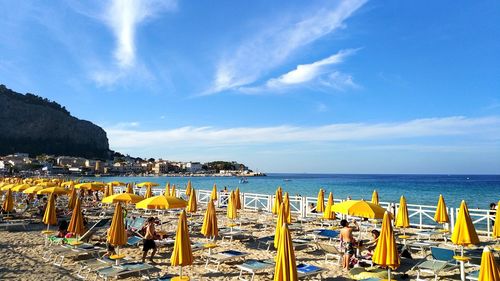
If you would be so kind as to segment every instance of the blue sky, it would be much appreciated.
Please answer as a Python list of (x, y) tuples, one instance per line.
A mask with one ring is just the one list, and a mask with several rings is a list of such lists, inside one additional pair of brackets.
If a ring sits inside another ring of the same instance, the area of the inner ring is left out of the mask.
[(400, 173), (500, 173), (500, 5), (498, 1), (463, 2), (458, 5), (452, 1), (215, 1), (152, 1), (114, 0), (110, 1), (15, 1), (0, 1), (0, 9), (7, 12), (0, 19), (0, 82), (17, 91), (35, 93), (65, 105), (75, 117), (92, 121), (106, 129), (112, 149), (137, 156), (202, 161), (221, 159), (244, 162), (254, 169), (267, 172)]

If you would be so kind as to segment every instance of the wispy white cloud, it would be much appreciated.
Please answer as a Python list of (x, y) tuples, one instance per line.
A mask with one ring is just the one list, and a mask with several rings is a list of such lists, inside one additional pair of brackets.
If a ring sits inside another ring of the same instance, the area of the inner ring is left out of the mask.
[(159, 150), (185, 146), (206, 147), (240, 145), (252, 145), (282, 143), (333, 142), (358, 141), (367, 142), (385, 140), (393, 143), (398, 140), (450, 136), (468, 137), (473, 135), (476, 140), (484, 140), (499, 141), (500, 131), (500, 117), (469, 118), (458, 116), (453, 117), (418, 119), (402, 122), (369, 124), (365, 123), (343, 123), (312, 127), (301, 127), (284, 125), (272, 127), (248, 127), (226, 128), (202, 127), (184, 127), (167, 130), (144, 131), (130, 129), (108, 128), (107, 130), (111, 145), (113, 149), (129, 150), (134, 148), (155, 147)]
[(352, 0), (348, 1), (341, 1), (332, 9), (324, 9), (294, 22), (281, 25), (277, 23), (270, 24), (272, 28), (262, 31), (252, 38), (244, 42), (231, 54), (220, 61), (216, 67), (216, 72), (212, 87), (204, 93), (206, 95), (220, 92), (225, 90), (232, 89), (253, 83), (264, 73), (282, 63), (295, 51), (301, 47), (305, 46), (323, 37), (344, 26), (344, 21), (347, 19), (367, 1), (364, 0)]

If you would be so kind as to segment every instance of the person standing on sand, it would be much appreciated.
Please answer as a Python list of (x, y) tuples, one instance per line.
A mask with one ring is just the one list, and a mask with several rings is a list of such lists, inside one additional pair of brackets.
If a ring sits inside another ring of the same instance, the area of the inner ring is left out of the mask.
[(154, 219), (153, 217), (149, 217), (146, 223), (145, 230), (145, 235), (143, 241), (143, 252), (142, 261), (144, 264), (147, 254), (147, 252), (152, 249), (153, 250), (151, 254), (150, 261), (154, 263), (153, 258), (157, 250), (156, 245), (154, 241), (155, 233)]
[(349, 269), (349, 265), (351, 257), (354, 255), (355, 251), (354, 247), (356, 243), (356, 242), (352, 234), (353, 230), (358, 228), (357, 224), (358, 223), (354, 222), (355, 226), (354, 228), (349, 226), (349, 224), (347, 220), (343, 219), (340, 223), (342, 227), (340, 231), (340, 239), (342, 247), (344, 250), (343, 260), (342, 265), (344, 270), (348, 271)]

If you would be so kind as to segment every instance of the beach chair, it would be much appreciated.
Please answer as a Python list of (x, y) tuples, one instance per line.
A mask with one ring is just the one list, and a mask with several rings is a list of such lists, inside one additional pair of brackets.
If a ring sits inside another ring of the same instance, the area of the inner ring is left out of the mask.
[(88, 242), (94, 233), (98, 232), (96, 231), (105, 227), (110, 223), (111, 219), (109, 218), (103, 218), (105, 219), (101, 219), (91, 226), (86, 233), (79, 238), (79, 241)]
[(96, 258), (102, 254), (107, 250), (101, 247), (96, 247), (90, 244), (83, 244), (78, 246), (62, 245), (61, 247), (65, 249), (65, 250), (55, 253), (54, 258), (53, 264), (57, 266), (62, 266), (65, 258), (74, 258), (91, 257)]
[[(209, 255), (206, 256), (206, 260), (205, 269), (206, 269), (213, 272), (219, 272), (219, 266), (223, 263), (236, 260), (241, 259), (249, 255), (248, 253), (232, 250), (227, 250), (215, 254)], [(215, 269), (209, 267), (210, 262), (211, 263), (215, 264)]]
[(116, 263), (115, 262), (115, 261), (108, 258), (98, 258), (96, 259), (92, 259), (80, 261), (76, 264), (80, 266), (76, 273), (76, 276), (81, 279), (85, 280), (89, 279), (90, 273), (95, 272), (99, 269), (111, 266)]
[(138, 274), (140, 275), (146, 273), (148, 275), (153, 271), (159, 271), (158, 268), (149, 264), (140, 262), (126, 262), (119, 265), (115, 265), (102, 268), (96, 270), (97, 275), (104, 280), (109, 280), (111, 277), (116, 279), (121, 276), (126, 275)]
[(273, 245), (274, 241), (274, 236), (266, 236), (257, 239), (257, 248), (259, 249), (262, 244), (266, 245), (267, 246), (266, 249), (268, 252), (270, 249), (271, 245)]
[(239, 236), (243, 235), (243, 232), (238, 228), (228, 228), (226, 229), (221, 229), (223, 230), (219, 231), (219, 234), (222, 238), (222, 242), (224, 242), (224, 239), (229, 239), (230, 242), (232, 242), (234, 238)]
[[(453, 256), (455, 256), (455, 250), (451, 249), (436, 247), (430, 247), (431, 254), (427, 256), (424, 260), (415, 265), (411, 270), (416, 270), (417, 274), (416, 280), (421, 280), (420, 275), (421, 272), (434, 274), (434, 280), (438, 281), (438, 276), (441, 272), (445, 272), (453, 270), (458, 268), (458, 263), (454, 260)], [(425, 259), (429, 257), (432, 259)]]
[[(272, 260), (265, 260), (267, 261), (259, 260), (255, 260), (251, 259), (253, 260), (247, 260), (242, 264), (235, 265), (240, 271), (238, 278), (240, 280), (249, 281), (253, 281), (256, 273), (267, 270), (274, 269), (275, 265), (274, 261)], [(244, 272), (248, 272), (251, 276), (250, 275), (250, 279), (246, 278), (245, 277)]]
[(134, 235), (134, 236), (129, 237), (127, 240), (127, 245), (132, 246), (137, 246), (141, 243), (143, 239), (141, 237), (137, 236)]
[(336, 262), (340, 265), (343, 257), (343, 253), (335, 246), (331, 244), (318, 242), (317, 241), (316, 246), (325, 253), (325, 262), (329, 263), (328, 259), (330, 258), (335, 259), (339, 260)]
[(325, 270), (324, 268), (318, 267), (310, 264), (306, 264), (302, 263), (297, 265), (297, 271), (299, 280), (300, 279), (310, 279), (316, 277), (320, 280), (322, 280), (322, 274)]
[(479, 278), (479, 272), (481, 271), (477, 270), (475, 270), (473, 271), (468, 273), (466, 277), (467, 280), (477, 281)]
[(314, 241), (316, 241), (319, 239), (325, 239), (329, 240), (330, 243), (339, 238), (339, 232), (337, 231), (332, 230), (328, 229), (319, 229), (311, 232), (309, 235), (312, 236)]

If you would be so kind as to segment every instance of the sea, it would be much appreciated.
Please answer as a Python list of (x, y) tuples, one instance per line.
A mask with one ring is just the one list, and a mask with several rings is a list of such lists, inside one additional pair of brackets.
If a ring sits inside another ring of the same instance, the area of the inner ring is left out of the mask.
[(457, 208), (462, 200), (466, 201), (469, 208), (480, 209), (489, 209), (490, 203), (497, 203), (500, 199), (500, 175), (402, 175), (336, 174), (301, 174), (273, 173), (263, 177), (247, 177), (247, 183), (240, 183), (240, 177), (115, 177), (97, 178), (97, 180), (131, 182), (139, 183), (146, 181), (152, 181), (161, 185), (156, 188), (164, 190), (166, 183), (175, 184), (177, 188), (184, 189), (188, 181), (191, 180), (193, 188), (203, 190), (210, 190), (215, 183), (219, 191), (225, 187), (229, 190), (239, 187), (242, 192), (266, 194), (273, 194), (279, 185), (291, 195), (298, 195), (316, 197), (319, 189), (323, 188), (326, 192), (326, 197), (332, 191), (334, 198), (343, 199), (349, 198), (371, 200), (373, 190), (377, 190), (380, 202), (398, 202), (403, 194), (406, 198), (408, 204), (412, 204), (436, 206), (440, 193), (444, 196), (447, 206)]

